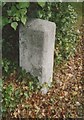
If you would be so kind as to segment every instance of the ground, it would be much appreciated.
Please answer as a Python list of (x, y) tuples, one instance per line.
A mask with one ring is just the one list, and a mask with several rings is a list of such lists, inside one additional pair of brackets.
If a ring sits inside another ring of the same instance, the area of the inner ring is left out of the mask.
[(17, 83), (16, 80), (16, 72), (12, 73), (8, 79), (4, 82), (4, 86), (3, 88), (5, 89), (7, 85), (12, 84), (14, 88), (14, 92), (15, 91), (18, 89), (22, 89), (20, 97), (17, 98), (19, 101), (15, 109), (10, 112), (9, 107), (6, 115), (7, 119), (11, 117), (15, 118), (19, 117), (20, 118), (46, 118), (44, 117), (51, 118), (83, 118), (83, 80), (83, 68), (82, 70), (83, 58), (82, 53), (83, 39), (81, 36), (80, 39), (78, 43), (76, 51), (74, 56), (70, 58), (66, 63), (65, 61), (59, 66), (55, 66), (54, 69), (53, 76), (53, 80), (52, 87), (51, 87), (46, 95), (42, 95), (41, 92), (37, 91), (38, 92), (34, 92), (29, 96), (31, 97), (24, 97), (23, 95), (24, 91), (28, 92), (28, 88), (27, 84), (21, 82)]

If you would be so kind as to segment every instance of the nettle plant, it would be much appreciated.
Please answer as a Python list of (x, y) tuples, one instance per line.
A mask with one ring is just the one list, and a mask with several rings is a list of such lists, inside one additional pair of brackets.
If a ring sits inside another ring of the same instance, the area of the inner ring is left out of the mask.
[[(77, 38), (78, 38), (77, 33), (75, 30), (74, 25), (76, 22), (77, 18), (77, 14), (74, 9), (70, 4), (70, 3), (51, 2), (39, 2), (35, 3), (25, 2), (24, 3), (20, 2), (15, 3), (11, 2), (13, 3), (3, 3), (3, 26), (10, 24), (13, 29), (16, 30), (19, 24), (19, 23), (23, 23), (25, 26), (27, 19), (28, 21), (28, 12), (29, 10), (33, 12), (34, 17), (35, 17), (52, 21), (56, 23), (56, 36), (55, 53), (55, 64), (59, 64), (64, 60), (68, 59), (71, 55), (73, 55), (75, 51)], [(36, 7), (34, 5), (34, 7), (37, 11), (37, 12), (30, 7), (31, 5), (32, 4), (36, 5)], [(34, 11), (35, 13), (37, 15), (34, 15)]]

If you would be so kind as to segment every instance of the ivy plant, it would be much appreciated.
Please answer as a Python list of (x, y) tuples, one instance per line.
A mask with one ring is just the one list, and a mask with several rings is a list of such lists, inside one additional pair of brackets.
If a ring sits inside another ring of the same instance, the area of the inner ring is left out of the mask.
[(64, 60), (68, 59), (70, 56), (74, 54), (76, 46), (76, 42), (78, 38), (77, 32), (76, 31), (74, 25), (76, 23), (77, 19), (77, 14), (73, 7), (68, 3), (53, 3), (47, 2), (45, 6), (43, 7), (44, 8), (38, 11), (38, 16), (42, 19), (43, 19), (55, 22), (56, 24), (56, 37), (55, 52), (55, 64), (59, 64)]
[[(56, 2), (37, 2), (37, 4), (39, 8), (37, 11), (37, 18), (45, 19), (56, 23), (56, 36), (55, 53), (55, 64), (59, 64), (64, 60), (68, 59), (70, 56), (74, 54), (76, 46), (76, 41), (78, 37), (74, 27), (74, 25), (76, 22), (77, 18), (77, 14), (72, 6), (68, 2), (64, 3)], [(17, 28), (19, 23), (23, 23), (24, 26), (28, 18), (28, 11), (31, 4), (33, 4), (34, 3), (27, 2), (21, 3), (23, 2), (18, 2), (16, 3), (4, 3), (3, 6), (3, 26), (7, 24), (11, 24), (11, 26), (15, 31)], [(34, 10), (33, 12), (35, 12)]]
[[(3, 14), (3, 26), (5, 26), (5, 25), (10, 23), (12, 28), (15, 30), (16, 30), (19, 22), (22, 22), (25, 26), (25, 24), (27, 20), (27, 11), (30, 5), (30, 2), (24, 2), (10, 3), (5, 3), (7, 2), (3, 3), (3, 11), (6, 11), (4, 13), (6, 14)], [(38, 6), (39, 4), (42, 8), (43, 7), (45, 6), (45, 2), (38, 2)]]

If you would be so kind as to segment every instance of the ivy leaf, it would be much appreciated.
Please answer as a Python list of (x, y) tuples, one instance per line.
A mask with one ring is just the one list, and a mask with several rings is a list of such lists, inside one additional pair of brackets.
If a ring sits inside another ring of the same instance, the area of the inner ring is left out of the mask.
[(15, 31), (17, 29), (18, 23), (16, 22), (12, 22), (11, 25), (11, 26)]
[(27, 11), (27, 9), (25, 7), (24, 9), (20, 9), (20, 14), (22, 15), (26, 15)]
[(11, 10), (6, 11), (9, 13), (9, 17), (11, 15), (15, 16), (13, 14), (17, 13), (18, 11), (16, 7), (17, 6), (13, 6), (12, 5)]
[(6, 2), (2, 2), (2, 6), (5, 6)]
[(22, 16), (21, 21), (25, 26), (26, 20), (27, 22), (27, 17), (26, 16)]
[(29, 96), (27, 92), (25, 90), (24, 95), (27, 99)]
[[(4, 26), (9, 23), (9, 22), (8, 18), (4, 17), (2, 17), (2, 25)], [(0, 17), (0, 19), (1, 19), (1, 18)]]
[(39, 5), (43, 8), (45, 6), (45, 2), (38, 2)]
[(7, 10), (8, 16), (11, 16), (12, 12), (12, 10)]
[(19, 8), (23, 9), (24, 8), (28, 8), (30, 4), (29, 2), (19, 2)]

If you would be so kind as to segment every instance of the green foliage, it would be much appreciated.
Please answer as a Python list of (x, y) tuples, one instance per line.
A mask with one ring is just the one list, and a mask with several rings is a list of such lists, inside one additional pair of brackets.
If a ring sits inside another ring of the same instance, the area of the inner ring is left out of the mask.
[(18, 10), (20, 7), (20, 9), (27, 8), (28, 8), (30, 3), (28, 2), (26, 2), (22, 3), (24, 2), (19, 2), (17, 5)]
[(39, 5), (43, 8), (45, 6), (45, 2), (38, 2)]
[[(7, 24), (11, 23), (11, 26), (15, 31), (17, 27), (19, 22), (23, 22), (21, 23), (25, 24), (27, 19), (26, 14), (27, 14), (27, 10), (30, 4), (29, 2), (23, 3), (24, 2), (21, 2), (17, 3), (9, 3), (11, 4), (7, 3), (5, 4), (3, 8), (4, 13), (5, 13), (7, 14), (3, 14), (3, 26), (5, 26)], [(6, 7), (6, 11), (5, 9)]]
[(18, 23), (16, 22), (12, 22), (11, 25), (12, 29), (13, 27), (15, 31), (18, 25)]
[[(45, 2), (47, 3), (43, 2), (37, 2), (40, 7), (41, 7), (40, 10), (37, 11), (38, 15), (37, 17), (42, 19), (46, 19), (52, 21), (56, 23), (56, 38), (55, 55), (55, 64), (59, 64), (64, 60), (68, 59), (70, 56), (74, 54), (76, 45), (77, 35), (76, 30), (75, 32), (74, 24), (76, 23), (77, 15), (77, 14), (74, 9), (70, 4), (71, 3), (61, 3), (57, 2), (59, 3)], [(27, 20), (27, 12), (30, 5), (30, 3), (29, 2), (25, 3), (20, 2), (18, 3), (11, 3), (11, 5), (7, 4), (6, 4), (3, 6), (8, 8), (6, 8), (7, 10), (6, 9), (7, 13), (7, 14), (6, 18), (3, 14), (3, 22), (5, 22), (5, 24), (4, 25), (8, 23), (11, 23), (12, 28), (15, 30), (16, 30), (19, 22), (22, 22), (25, 26), (25, 24)]]
[(21, 22), (25, 25), (27, 18), (26, 16), (21, 18)]
[(38, 16), (42, 19), (46, 19), (52, 21), (56, 23), (56, 39), (55, 54), (55, 64), (59, 64), (64, 60), (68, 59), (70, 56), (74, 54), (76, 46), (76, 42), (78, 37), (74, 27), (74, 25), (76, 22), (77, 18), (77, 14), (72, 6), (68, 3), (46, 3), (45, 7), (42, 10), (38, 11)]
[(31, 92), (37, 90), (38, 87), (39, 89), (39, 81), (37, 77), (35, 77), (29, 73), (27, 72), (25, 71), (27, 70), (23, 70), (20, 66), (17, 71), (17, 81), (19, 81), (24, 83), (25, 82), (29, 88), (29, 92), (30, 90)]
[(16, 69), (16, 65), (17, 64), (13, 63), (7, 59), (6, 58), (2, 60), (2, 71), (4, 80), (11, 72), (14, 72), (12, 71)]
[[(12, 3), (8, 3), (4, 2), (3, 5), (3, 10), (5, 14), (3, 14), (3, 19), (2, 17), (3, 21), (3, 26), (7, 25), (7, 24), (11, 23), (11, 27), (15, 30), (16, 30), (19, 23), (20, 22), (22, 22), (25, 26), (25, 24), (27, 20), (27, 11), (30, 5), (30, 2), (22, 2)], [(45, 6), (45, 2), (38, 2), (38, 6), (39, 5), (43, 8)]]
[(12, 109), (16, 106), (12, 103), (14, 103), (13, 94), (14, 89), (12, 85), (10, 83), (5, 89), (4, 87), (2, 92), (3, 96), (3, 102), (2, 111), (3, 113), (6, 112), (7, 108), (11, 108), (9, 109), (13, 108)]
[[(32, 96), (33, 92), (37, 92), (42, 88), (39, 83), (39, 79), (38, 81), (37, 77), (32, 76), (31, 74), (26, 72), (26, 70), (24, 70), (20, 67), (16, 67), (16, 65), (8, 60), (6, 59), (5, 58), (2, 62), (3, 72), (3, 80), (0, 79), (0, 91), (2, 91), (2, 95), (3, 95), (2, 97), (3, 101), (2, 106), (3, 104), (2, 108), (2, 112), (4, 117), (5, 113), (7, 113), (8, 109), (10, 112), (14, 111), (14, 109), (18, 106), (16, 105), (20, 104), (26, 99)], [(17, 84), (19, 87), (18, 88), (14, 85)], [(10, 80), (10, 79), (12, 75), (12, 81), (11, 81)], [(3, 84), (3, 90), (2, 87), (2, 82)], [(9, 80), (10, 82), (7, 82), (7, 80)], [(7, 83), (5, 84), (6, 81)], [(13, 81), (13, 84), (12, 82)]]
[(4, 59), (2, 62), (2, 66), (4, 73), (8, 73), (8, 71), (10, 63), (8, 60)]
[[(13, 67), (11, 72), (11, 70), (10, 65), (11, 67), (13, 63), (12, 63), (5, 59), (3, 62), (3, 71), (5, 78), (4, 76), (2, 81), (0, 78), (0, 91), (2, 90), (2, 92), (3, 96), (2, 97), (3, 101), (2, 112), (4, 113), (8, 111), (6, 110), (13, 111), (16, 107), (19, 103), (20, 103), (25, 99), (30, 98), (28, 97), (32, 96), (33, 92), (37, 92), (36, 91), (38, 92), (41, 88), (40, 84), (39, 83), (38, 79), (28, 73), (24, 70), (21, 69), (23, 68), (17, 67), (16, 68), (14, 64), (14, 69)], [(13, 84), (11, 80), (8, 84), (5, 85), (5, 83), (7, 80), (8, 79), (12, 76), (11, 75), (16, 77), (12, 77), (12, 79), (14, 82)], [(20, 87), (17, 88), (14, 83), (18, 83), (16, 84)], [(3, 87), (4, 85), (3, 90), (2, 87), (2, 83), (3, 81)], [(15, 74), (13, 71), (16, 71)]]

